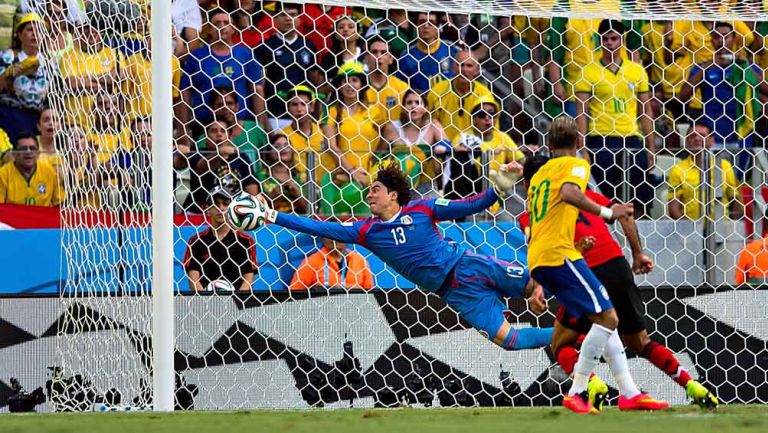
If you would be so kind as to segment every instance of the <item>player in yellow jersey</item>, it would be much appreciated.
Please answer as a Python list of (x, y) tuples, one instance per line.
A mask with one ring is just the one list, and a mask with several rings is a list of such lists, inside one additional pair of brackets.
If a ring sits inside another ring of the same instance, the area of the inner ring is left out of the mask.
[(590, 403), (588, 392), (589, 378), (602, 354), (608, 364), (619, 389), (619, 409), (624, 410), (656, 410), (668, 407), (668, 403), (656, 400), (638, 390), (629, 372), (623, 345), (617, 332), (618, 318), (605, 288), (590, 270), (574, 244), (575, 230), (579, 211), (589, 212), (610, 221), (633, 215), (633, 204), (615, 204), (610, 208), (602, 207), (584, 195), (590, 175), (590, 167), (586, 161), (576, 158), (579, 134), (575, 121), (569, 117), (559, 117), (552, 123), (549, 133), (549, 147), (552, 158), (531, 178), (527, 204), (530, 220), (528, 263), (532, 277), (570, 313), (577, 317), (586, 317), (593, 323), (583, 342), (579, 359), (575, 366), (573, 384), (563, 401), (565, 407), (577, 413), (599, 413)]

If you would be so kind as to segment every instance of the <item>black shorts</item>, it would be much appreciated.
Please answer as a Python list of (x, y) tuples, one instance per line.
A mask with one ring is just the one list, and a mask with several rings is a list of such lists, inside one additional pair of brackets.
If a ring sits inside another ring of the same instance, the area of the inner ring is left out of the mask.
[[(644, 318), (644, 304), (641, 299), (630, 265), (624, 257), (618, 257), (603, 264), (590, 268), (599, 281), (604, 285), (615, 308), (619, 321), (618, 330), (621, 335), (637, 333), (646, 329)], [(580, 333), (587, 334), (592, 324), (587, 317), (578, 318), (567, 311), (561, 306), (557, 313), (557, 320), (566, 327)]]

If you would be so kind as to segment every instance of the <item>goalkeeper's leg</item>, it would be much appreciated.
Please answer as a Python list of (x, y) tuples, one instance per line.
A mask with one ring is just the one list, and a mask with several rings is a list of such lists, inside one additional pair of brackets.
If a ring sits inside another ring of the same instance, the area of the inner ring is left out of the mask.
[(443, 289), (439, 293), (445, 302), (459, 313), (463, 319), (487, 338), (507, 350), (519, 350), (543, 347), (549, 345), (552, 337), (552, 328), (542, 328), (530, 327), (514, 329), (503, 314), (507, 307), (501, 301), (501, 296), (522, 297), (524, 288), (528, 280), (527, 271), (524, 267), (486, 257), (468, 255), (459, 262)]

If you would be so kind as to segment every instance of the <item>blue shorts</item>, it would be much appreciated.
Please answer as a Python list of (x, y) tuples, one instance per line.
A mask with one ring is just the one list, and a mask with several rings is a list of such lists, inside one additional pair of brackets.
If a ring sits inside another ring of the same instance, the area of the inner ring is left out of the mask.
[(505, 320), (504, 312), (507, 308), (506, 304), (502, 302), (502, 297), (523, 297), (525, 288), (530, 279), (527, 267), (519, 264), (502, 261), (489, 256), (482, 256), (470, 253), (465, 253), (445, 282), (438, 293), (447, 304), (461, 314), (462, 318), (486, 337), (492, 340)]
[(613, 308), (608, 293), (603, 285), (588, 267), (583, 259), (573, 262), (566, 258), (564, 266), (542, 266), (533, 270), (532, 275), (535, 280), (542, 285), (548, 294), (555, 297), (560, 304), (573, 316), (580, 317), (602, 312)]

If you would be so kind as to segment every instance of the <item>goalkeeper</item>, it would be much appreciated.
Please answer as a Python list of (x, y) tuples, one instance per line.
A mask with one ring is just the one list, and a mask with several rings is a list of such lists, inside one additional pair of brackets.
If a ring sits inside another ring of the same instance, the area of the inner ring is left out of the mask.
[(410, 201), (410, 187), (405, 174), (395, 165), (389, 165), (377, 173), (371, 185), (367, 198), (373, 217), (351, 223), (338, 223), (322, 222), (277, 211), (267, 208), (267, 221), (301, 232), (342, 242), (361, 244), (402, 275), (425, 290), (437, 294), (472, 326), (496, 344), (507, 350), (536, 348), (548, 345), (552, 335), (552, 328), (533, 328), (513, 329), (504, 316), (505, 305), (501, 301), (501, 297), (521, 297), (532, 293), (534, 285), (525, 266), (501, 261), (493, 257), (477, 255), (441, 237), (436, 226), (437, 221), (457, 219), (483, 211), (497, 202), (519, 174), (520, 166), (508, 167), (500, 173), (492, 172), (494, 188), (462, 200), (430, 199)]

